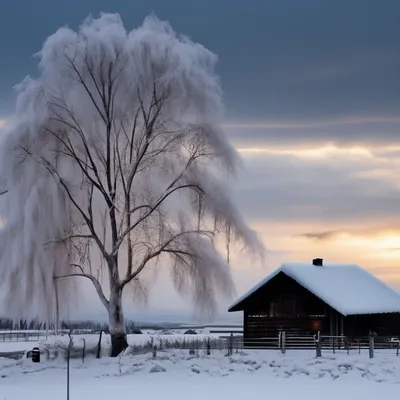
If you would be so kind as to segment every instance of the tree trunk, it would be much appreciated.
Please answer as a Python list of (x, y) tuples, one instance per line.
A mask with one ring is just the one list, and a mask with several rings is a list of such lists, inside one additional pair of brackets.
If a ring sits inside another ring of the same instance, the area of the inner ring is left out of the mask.
[(111, 357), (116, 357), (123, 351), (128, 347), (123, 311), (122, 306), (122, 290), (115, 284), (111, 283), (111, 288), (110, 299), (108, 308), (109, 318), (109, 324), (111, 339)]

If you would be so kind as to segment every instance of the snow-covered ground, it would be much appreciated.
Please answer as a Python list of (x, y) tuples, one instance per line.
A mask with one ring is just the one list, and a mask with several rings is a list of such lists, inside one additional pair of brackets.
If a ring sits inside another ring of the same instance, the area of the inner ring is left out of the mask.
[[(178, 399), (204, 400), (241, 399), (245, 396), (258, 396), (263, 392), (271, 398), (292, 399), (299, 400), (322, 396), (326, 399), (395, 399), (400, 390), (400, 357), (396, 356), (394, 351), (377, 351), (375, 359), (369, 360), (367, 350), (360, 354), (324, 353), (322, 358), (316, 359), (313, 351), (291, 351), (284, 355), (274, 351), (247, 351), (235, 353), (232, 357), (227, 357), (225, 351), (214, 350), (209, 357), (203, 350), (192, 356), (188, 350), (158, 351), (157, 359), (153, 359), (151, 354), (136, 355), (128, 354), (113, 360), (105, 356), (98, 360), (89, 354), (83, 363), (79, 358), (71, 360), (71, 399), (78, 400), (115, 398), (119, 395), (152, 398), (158, 397)], [(66, 388), (66, 362), (61, 355), (50, 361), (43, 356), (40, 364), (36, 364), (25, 358), (18, 360), (0, 359), (0, 400), (30, 399), (34, 400), (59, 399), (65, 398)], [(39, 343), (40, 347), (67, 344), (67, 337), (50, 339), (47, 343)], [(76, 347), (85, 339), (89, 347), (95, 344), (98, 338), (86, 336), (73, 339)], [(141, 334), (128, 337), (131, 344), (137, 343)], [(0, 352), (9, 350), (11, 344), (0, 343)], [(106, 348), (109, 338), (105, 337), (102, 343)], [(32, 348), (35, 343), (26, 343), (26, 349)], [(12, 350), (19, 349), (15, 345)]]

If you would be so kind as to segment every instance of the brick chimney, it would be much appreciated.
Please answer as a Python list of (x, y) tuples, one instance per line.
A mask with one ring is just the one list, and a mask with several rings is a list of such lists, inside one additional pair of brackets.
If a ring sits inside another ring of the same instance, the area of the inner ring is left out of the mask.
[(323, 265), (323, 259), (321, 258), (316, 258), (315, 260), (314, 258), (312, 262), (314, 266), (318, 266), (322, 267)]

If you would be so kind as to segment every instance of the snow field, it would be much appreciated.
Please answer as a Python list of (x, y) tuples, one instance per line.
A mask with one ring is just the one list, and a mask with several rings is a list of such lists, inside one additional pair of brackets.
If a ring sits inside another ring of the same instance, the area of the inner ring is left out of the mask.
[[(316, 359), (314, 351), (289, 351), (284, 355), (276, 351), (237, 351), (229, 358), (224, 350), (213, 350), (209, 356), (204, 350), (196, 351), (195, 355), (190, 355), (188, 350), (170, 350), (158, 351), (154, 360), (150, 351), (144, 354), (133, 354), (129, 349), (122, 356), (113, 359), (106, 356), (110, 337), (102, 335), (103, 358), (95, 360), (93, 352), (88, 352), (83, 364), (79, 356), (71, 360), (71, 400), (85, 400), (93, 398), (97, 400), (114, 398), (120, 395), (128, 396), (133, 393), (151, 398), (158, 396), (174, 399), (187, 399), (188, 395), (193, 400), (202, 399), (206, 396), (210, 400), (241, 399), (245, 396), (256, 396), (261, 391), (283, 399), (304, 399), (324, 393), (324, 399), (393, 399), (400, 391), (400, 358), (391, 351), (377, 351), (375, 359), (369, 359), (367, 351), (352, 354), (323, 352), (323, 357)], [(37, 364), (26, 358), (15, 360), (0, 358), (0, 400), (32, 399), (37, 400), (65, 398), (66, 376), (66, 361), (62, 355), (54, 356), (56, 350), (65, 347), (68, 342), (68, 336), (52, 338), (38, 344), (42, 348), (52, 349), (54, 358), (49, 359), (43, 354), (41, 363)], [(74, 338), (74, 347), (78, 354), (83, 347), (83, 338), (88, 348), (97, 346), (98, 335), (79, 335)], [(128, 339), (131, 346), (146, 342), (149, 335), (130, 335)], [(176, 340), (178, 335), (171, 335), (161, 339)], [(0, 342), (0, 352), (4, 351), (4, 344)], [(30, 341), (28, 349), (36, 345)]]
[[(333, 354), (325, 352), (322, 357), (317, 359), (313, 351), (293, 351), (284, 355), (279, 352), (271, 350), (265, 351), (248, 350), (235, 352), (232, 356), (228, 357), (225, 350), (213, 350), (209, 356), (204, 350), (197, 350), (193, 356), (188, 350), (170, 350), (158, 351), (155, 359), (149, 351), (145, 354), (134, 354), (128, 349), (123, 355), (117, 358), (110, 358), (103, 355), (101, 359), (95, 359), (94, 352), (90, 352), (86, 357), (83, 363), (79, 356), (71, 360), (71, 368), (79, 373), (80, 377), (94, 378), (110, 376), (146, 375), (153, 372), (162, 372), (168, 375), (179, 375), (189, 377), (200, 375), (206, 375), (212, 377), (227, 377), (233, 375), (260, 375), (272, 378), (288, 378), (301, 377), (316, 380), (320, 379), (337, 380), (366, 380), (378, 382), (400, 383), (400, 359), (393, 352), (383, 351), (377, 353), (375, 359), (369, 359), (367, 351), (360, 354), (349, 354), (341, 353)], [(2, 379), (12, 378), (29, 374), (38, 374), (43, 371), (65, 370), (66, 364), (64, 357), (60, 354), (54, 358), (54, 351), (63, 347), (64, 343), (53, 342), (53, 357), (42, 356), (41, 363), (36, 364), (25, 357), (19, 360), (0, 359), (0, 375)]]

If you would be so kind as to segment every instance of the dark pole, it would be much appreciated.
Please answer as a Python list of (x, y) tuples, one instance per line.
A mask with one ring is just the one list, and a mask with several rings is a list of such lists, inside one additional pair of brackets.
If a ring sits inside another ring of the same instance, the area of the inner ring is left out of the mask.
[(316, 342), (315, 340), (316, 350), (316, 356), (317, 358), (322, 356), (321, 347), (320, 337), (317, 337)]
[(84, 363), (86, 348), (86, 343), (84, 338), (82, 339), (83, 343), (83, 347), (82, 358), (82, 363)]
[(98, 341), (97, 351), (96, 358), (99, 359), (101, 355), (101, 343), (103, 330), (101, 330), (100, 332), (99, 343)]
[(370, 331), (369, 340), (369, 358), (374, 358), (374, 336), (372, 332), (373, 331)]
[(69, 397), (70, 389), (70, 351), (72, 343), (71, 330), (68, 333), (69, 338), (70, 340), (67, 351), (67, 400), (69, 400), (70, 396)]

